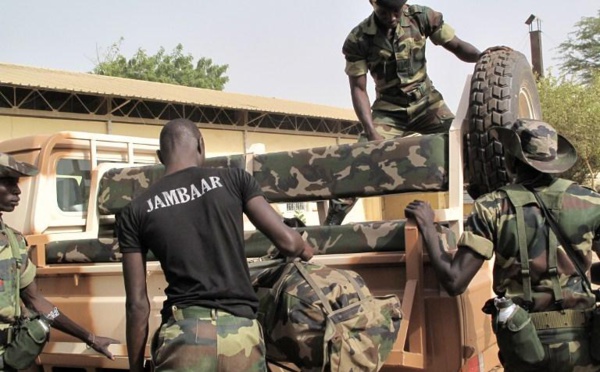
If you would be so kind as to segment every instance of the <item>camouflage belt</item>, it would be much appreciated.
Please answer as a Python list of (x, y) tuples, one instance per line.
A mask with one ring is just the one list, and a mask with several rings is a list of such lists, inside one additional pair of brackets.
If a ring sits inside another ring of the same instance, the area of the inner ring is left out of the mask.
[(531, 313), (530, 316), (532, 322), (536, 330), (541, 330), (561, 328), (583, 328), (587, 327), (591, 313), (591, 311), (573, 310), (565, 310), (563, 311), (555, 311)]
[(216, 309), (198, 306), (191, 306), (184, 308), (179, 308), (176, 306), (171, 306), (172, 315), (175, 320), (180, 320), (193, 318), (194, 319), (217, 319), (218, 316), (232, 316), (231, 314), (225, 311)]

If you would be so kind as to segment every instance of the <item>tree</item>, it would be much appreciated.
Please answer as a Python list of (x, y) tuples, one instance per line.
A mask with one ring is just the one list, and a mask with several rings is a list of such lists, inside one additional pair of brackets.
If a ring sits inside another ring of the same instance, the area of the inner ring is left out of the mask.
[(586, 83), (591, 82), (593, 74), (600, 69), (600, 9), (596, 17), (584, 17), (575, 25), (577, 30), (570, 33), (567, 40), (559, 45), (558, 49), (563, 55), (559, 58), (563, 61), (560, 67), (562, 73), (573, 76)]
[(96, 74), (180, 85), (217, 90), (222, 90), (229, 79), (225, 74), (229, 65), (217, 65), (209, 58), (200, 58), (194, 67), (194, 57), (190, 54), (184, 54), (182, 44), (177, 45), (170, 54), (166, 53), (164, 48), (160, 47), (157, 53), (149, 56), (141, 47), (129, 60), (119, 52), (122, 38), (117, 42), (113, 43), (104, 54), (102, 58), (98, 58), (92, 73)]
[(543, 119), (550, 124), (576, 147), (579, 158), (574, 167), (563, 176), (595, 188), (595, 178), (600, 170), (600, 129), (599, 125), (600, 111), (600, 73), (592, 73), (587, 84), (563, 77), (558, 78), (549, 73), (547, 77), (538, 80), (538, 88), (542, 107)]

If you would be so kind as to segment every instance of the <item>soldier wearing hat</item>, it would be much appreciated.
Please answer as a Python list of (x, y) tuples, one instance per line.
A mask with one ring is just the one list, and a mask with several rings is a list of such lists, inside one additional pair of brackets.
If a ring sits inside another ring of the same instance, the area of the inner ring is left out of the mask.
[[(405, 210), (406, 216), (415, 219), (440, 282), (451, 296), (463, 293), (483, 263), (495, 256), (493, 285), (495, 293), (501, 298), (495, 307), (490, 300), (485, 308), (492, 316), (500, 350), (500, 359), (507, 371), (600, 371), (597, 357), (600, 350), (590, 350), (591, 315), (596, 303), (594, 294), (580, 275), (576, 265), (589, 276), (593, 252), (600, 256), (600, 195), (592, 190), (556, 176), (572, 167), (577, 158), (574, 146), (545, 122), (521, 119), (507, 126), (490, 128), (491, 133), (503, 144), (508, 172), (515, 176), (515, 183), (501, 188), (478, 198), (466, 223), (455, 254), (451, 255), (442, 248), (435, 231), (433, 210), (427, 202), (413, 201)], [(498, 315), (504, 307), (499, 303), (509, 304), (508, 299), (514, 304), (506, 320)], [(519, 346), (513, 335), (527, 341), (532, 347)], [(529, 334), (521, 334), (529, 322), (533, 325)], [(555, 221), (558, 227), (550, 228), (550, 221)], [(561, 240), (571, 247), (566, 249), (560, 244)]]
[[(434, 87), (427, 73), (425, 50), (426, 40), (430, 39), (435, 45), (441, 45), (461, 60), (472, 63), (477, 62), (482, 53), (474, 46), (458, 37), (452, 27), (445, 23), (442, 14), (424, 6), (406, 4), (406, 0), (369, 0), (373, 7), (373, 13), (352, 30), (345, 41), (342, 50), (346, 60), (345, 72), (348, 76), (353, 107), (364, 130), (363, 136), (370, 140), (388, 139), (416, 134), (442, 133), (448, 131), (454, 118), (453, 114), (445, 103), (441, 94)], [(339, 224), (354, 204), (354, 199), (333, 199), (325, 224)], [(372, 107), (367, 92), (367, 75), (369, 71), (375, 83), (376, 97)], [(501, 49), (506, 47), (492, 47), (484, 52)]]
[[(30, 177), (38, 174), (38, 169), (32, 165), (19, 161), (7, 154), (0, 153), (0, 312), (0, 371), (15, 371), (23, 366), (18, 364), (23, 362), (23, 357), (21, 353), (31, 353), (31, 350), (19, 350), (18, 348), (27, 347), (27, 342), (20, 343), (22, 339), (17, 336), (16, 325), (23, 324), (25, 318), (37, 318), (42, 319), (40, 326), (48, 332), (50, 326), (77, 338), (84, 342), (90, 347), (111, 359), (115, 359), (108, 349), (109, 344), (120, 342), (114, 339), (98, 336), (84, 329), (62, 313), (39, 292), (35, 283), (36, 267), (28, 258), (27, 245), (26, 241), (22, 234), (6, 225), (2, 219), (2, 214), (6, 212), (12, 212), (19, 203), (21, 191), (18, 184), (21, 177)], [(14, 276), (18, 271), (19, 277)]]

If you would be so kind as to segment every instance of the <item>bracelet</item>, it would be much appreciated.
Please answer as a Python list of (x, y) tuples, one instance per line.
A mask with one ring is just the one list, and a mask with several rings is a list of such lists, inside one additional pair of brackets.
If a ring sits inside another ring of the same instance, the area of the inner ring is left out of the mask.
[(92, 347), (95, 343), (95, 334), (92, 333), (92, 341), (88, 343), (86, 341), (86, 348), (88, 349)]
[(57, 307), (54, 307), (49, 313), (45, 315), (46, 319), (51, 322), (57, 318), (59, 315), (60, 317), (60, 313)]

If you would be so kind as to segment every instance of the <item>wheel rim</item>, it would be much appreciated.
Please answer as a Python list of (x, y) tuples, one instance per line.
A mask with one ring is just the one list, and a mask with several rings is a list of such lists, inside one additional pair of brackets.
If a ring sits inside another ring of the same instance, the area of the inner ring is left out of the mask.
[(534, 107), (531, 94), (527, 86), (522, 86), (519, 92), (519, 97), (518, 118), (540, 119), (537, 114), (537, 112)]

